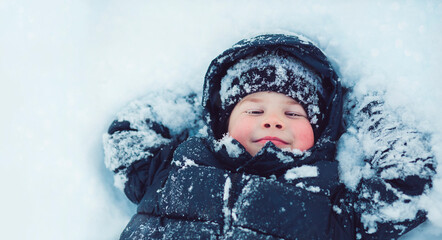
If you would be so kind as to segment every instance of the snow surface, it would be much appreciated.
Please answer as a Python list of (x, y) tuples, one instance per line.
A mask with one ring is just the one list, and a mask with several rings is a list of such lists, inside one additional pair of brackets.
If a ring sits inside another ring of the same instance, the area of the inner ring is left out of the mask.
[[(212, 59), (241, 39), (264, 33), (301, 33), (312, 39), (339, 68), (343, 85), (354, 88), (357, 95), (369, 91), (386, 89), (386, 104), (395, 109), (403, 119), (421, 131), (433, 133), (430, 141), (442, 172), (442, 112), (439, 105), (442, 101), (442, 51), (442, 3), (436, 0), (394, 1), (377, 0), (371, 1), (277, 1), (195, 1), (183, 3), (176, 1), (92, 1), (18, 0), (14, 1), (0, 1), (0, 107), (2, 114), (0, 121), (0, 188), (3, 192), (0, 202), (2, 239), (117, 239), (136, 209), (113, 184), (112, 174), (105, 169), (102, 145), (102, 136), (118, 111), (132, 100), (142, 97), (148, 93), (169, 89), (182, 95), (191, 91), (200, 92), (207, 67)], [(402, 239), (437, 239), (442, 237), (442, 173), (438, 173), (430, 194), (420, 200), (428, 211), (429, 220)], [(342, 149), (358, 155), (358, 149)]]

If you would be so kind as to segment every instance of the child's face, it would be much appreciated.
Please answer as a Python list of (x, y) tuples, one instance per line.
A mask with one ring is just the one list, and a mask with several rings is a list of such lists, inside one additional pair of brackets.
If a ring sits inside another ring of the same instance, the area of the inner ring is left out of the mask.
[(295, 100), (283, 94), (272, 92), (259, 92), (248, 95), (239, 102), (234, 108), (230, 116), (228, 126), (228, 134), (243, 145), (247, 151), (253, 156), (264, 146), (267, 141), (271, 141), (275, 145), (280, 148), (286, 148), (304, 150), (311, 148), (314, 144), (314, 133), (304, 108)]

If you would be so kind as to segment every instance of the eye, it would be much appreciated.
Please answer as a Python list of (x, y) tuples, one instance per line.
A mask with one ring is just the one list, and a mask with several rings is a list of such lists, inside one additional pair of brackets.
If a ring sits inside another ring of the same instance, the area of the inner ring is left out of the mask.
[(249, 115), (259, 115), (265, 113), (263, 112), (265, 111), (261, 110), (251, 109), (253, 110), (248, 110), (244, 112), (247, 113)]
[(289, 117), (290, 118), (297, 118), (301, 117), (306, 118), (308, 117), (304, 115), (304, 114), (296, 112), (291, 112), (291, 111), (289, 112), (285, 112), (285, 115)]

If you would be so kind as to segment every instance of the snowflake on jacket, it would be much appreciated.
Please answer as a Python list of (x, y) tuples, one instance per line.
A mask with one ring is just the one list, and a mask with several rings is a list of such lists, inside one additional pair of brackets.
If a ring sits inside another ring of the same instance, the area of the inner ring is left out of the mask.
[[(322, 51), (302, 36), (277, 35), (260, 36), (241, 41), (213, 60), (206, 75), (201, 107), (196, 93), (186, 95), (167, 92), (153, 94), (133, 103), (117, 117), (104, 136), (105, 160), (106, 167), (115, 172), (115, 182), (138, 207), (137, 212), (121, 235), (121, 239), (390, 239), (398, 237), (425, 221), (425, 211), (418, 206), (419, 197), (430, 189), (435, 170), (435, 163), (425, 135), (404, 124), (394, 115), (389, 115), (381, 94), (368, 94), (362, 97), (352, 96), (350, 91), (344, 95), (340, 80)], [(270, 91), (282, 93), (294, 99), (304, 107), (314, 132), (315, 145), (306, 151), (278, 148), (270, 141), (253, 157), (237, 140), (225, 134), (230, 114), (238, 101), (246, 95), (261, 91)], [(284, 80), (284, 76), (297, 81), (296, 87)], [(343, 118), (343, 98), (348, 99)], [(343, 119), (347, 127), (343, 135)]]

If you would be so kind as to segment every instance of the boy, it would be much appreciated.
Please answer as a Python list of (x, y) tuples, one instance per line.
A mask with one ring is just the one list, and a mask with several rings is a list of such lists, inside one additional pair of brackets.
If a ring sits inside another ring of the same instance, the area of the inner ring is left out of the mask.
[[(138, 114), (144, 103), (136, 104), (111, 125), (105, 139), (106, 164), (124, 183), (124, 190), (129, 199), (138, 205), (137, 212), (121, 235), (121, 239), (384, 239), (397, 238), (425, 220), (425, 213), (418, 209), (407, 217), (394, 218), (381, 214), (384, 207), (396, 204), (412, 204), (414, 196), (421, 195), (431, 184), (434, 168), (433, 156), (427, 151), (421, 151), (427, 155), (414, 156), (403, 147), (401, 161), (418, 166), (412, 171), (401, 168), (398, 175), (385, 175), (384, 167), (389, 171), (400, 164), (391, 160), (388, 167), (379, 163), (396, 155), (395, 149), (380, 149), (367, 161), (375, 173), (368, 178), (362, 178), (352, 192), (339, 182), (336, 144), (343, 131), (342, 120), (342, 89), (336, 73), (324, 54), (310, 42), (301, 37), (284, 35), (264, 35), (239, 42), (212, 61), (205, 78), (203, 97), (204, 117), (207, 126), (194, 137), (184, 140), (200, 127), (199, 114), (175, 114), (173, 118), (167, 118), (165, 113), (155, 110), (152, 96), (148, 97), (149, 105), (143, 114)], [(197, 106), (193, 97), (184, 98), (160, 95), (169, 99), (167, 109), (173, 112)], [(370, 133), (381, 133), (382, 138), (388, 139), (393, 128), (384, 131), (385, 120), (380, 118), (376, 123), (370, 122)], [(360, 112), (369, 116), (379, 117), (382, 101), (372, 101)], [(422, 145), (419, 137), (409, 133), (407, 142), (415, 147)], [(176, 124), (181, 116), (188, 116), (187, 124)]]

